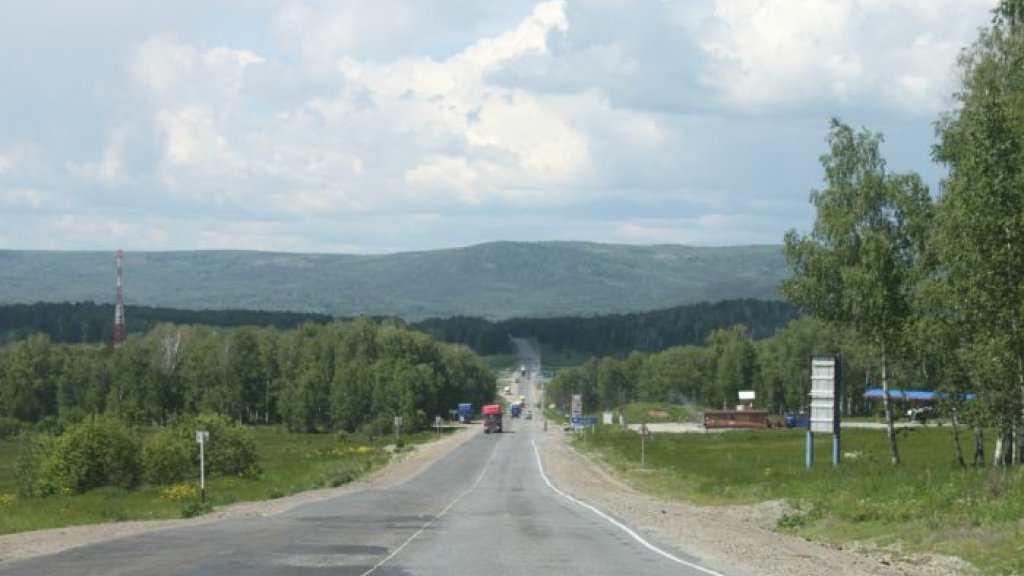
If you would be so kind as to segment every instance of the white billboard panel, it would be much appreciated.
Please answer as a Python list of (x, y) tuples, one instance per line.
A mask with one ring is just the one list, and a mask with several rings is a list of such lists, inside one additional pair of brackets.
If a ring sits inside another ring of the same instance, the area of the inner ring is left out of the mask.
[(838, 431), (837, 395), (838, 387), (838, 370), (837, 357), (833, 356), (817, 357), (812, 359), (811, 374), (810, 407), (810, 432), (816, 432), (833, 433)]

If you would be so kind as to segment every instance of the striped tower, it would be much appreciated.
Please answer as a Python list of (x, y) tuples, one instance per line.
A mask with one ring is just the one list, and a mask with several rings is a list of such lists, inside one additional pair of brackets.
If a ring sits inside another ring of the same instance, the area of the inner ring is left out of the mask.
[(123, 272), (124, 250), (118, 249), (116, 259), (116, 295), (115, 314), (113, 332), (113, 345), (117, 348), (124, 340), (126, 335), (124, 305), (123, 278)]

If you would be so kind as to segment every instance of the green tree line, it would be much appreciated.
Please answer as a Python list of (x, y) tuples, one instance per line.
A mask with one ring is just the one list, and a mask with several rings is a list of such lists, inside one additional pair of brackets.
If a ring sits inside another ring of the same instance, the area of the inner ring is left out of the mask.
[[(710, 407), (729, 408), (738, 403), (738, 390), (755, 390), (758, 407), (777, 413), (795, 412), (807, 408), (810, 366), (812, 355), (840, 353), (843, 359), (841, 407), (848, 414), (866, 414), (874, 407), (863, 399), (864, 390), (874, 384), (865, 376), (872, 360), (868, 349), (852, 331), (810, 316), (806, 316), (793, 321), (769, 338), (753, 339), (747, 327), (741, 324), (712, 331), (703, 344), (673, 347), (657, 353), (635, 352), (621, 359), (608, 356), (591, 358), (580, 366), (558, 371), (545, 388), (545, 401), (563, 409), (568, 407), (573, 394), (581, 394), (586, 412), (617, 409), (625, 402), (690, 402)], [(928, 387), (928, 382), (901, 380), (903, 385)], [(913, 373), (910, 367), (901, 367), (905, 376)]]
[[(605, 355), (624, 356), (633, 351), (655, 352), (674, 346), (702, 343), (713, 330), (740, 324), (746, 325), (754, 338), (768, 337), (798, 315), (796, 309), (786, 302), (746, 299), (685, 305), (654, 311), (579, 317), (521, 318), (498, 321), (462, 316), (413, 322), (409, 327), (450, 343), (467, 345), (479, 354), (488, 355), (503, 354), (509, 350), (509, 335), (528, 335), (540, 339), (553, 350), (600, 356)], [(0, 306), (0, 342), (22, 339), (34, 334), (45, 334), (56, 343), (108, 343), (112, 335), (113, 306), (91, 303), (44, 303)], [(127, 309), (129, 334), (144, 334), (163, 323), (226, 327), (257, 326), (287, 329), (309, 322), (323, 325), (333, 320), (330, 316), (302, 313), (242, 310), (186, 310), (140, 306), (132, 306)]]
[(303, 325), (291, 330), (252, 327), (224, 328), (163, 324), (144, 335), (132, 335), (118, 349), (103, 345), (69, 345), (54, 343), (47, 335), (36, 335), (0, 347), (0, 431), (9, 434), (25, 424), (57, 429), (92, 415), (111, 415), (134, 424), (163, 424), (180, 415), (218, 414), (243, 424), (282, 423), (294, 431), (339, 430), (390, 431), (394, 416), (403, 416), (406, 429), (418, 429), (463, 401), (480, 405), (494, 398), (495, 380), (489, 368), (467, 347), (444, 344), (394, 322), (359, 319), (353, 321)]
[[(26, 338), (35, 334), (45, 334), (55, 343), (98, 343), (111, 341), (113, 332), (114, 305), (85, 302), (39, 302), (31, 304), (14, 304), (0, 305), (0, 343)], [(293, 328), (308, 322), (324, 324), (334, 320), (329, 315), (280, 311), (230, 310), (190, 310), (132, 305), (127, 307), (127, 327), (130, 334), (145, 334), (160, 324), (198, 324), (223, 327), (258, 326), (284, 329)]]
[(753, 338), (766, 338), (798, 316), (795, 307), (785, 302), (748, 299), (736, 299), (712, 303), (706, 302), (652, 311), (579, 317), (519, 318), (495, 322), (473, 317), (459, 317), (426, 320), (409, 325), (444, 341), (465, 344), (482, 354), (501, 354), (509, 350), (509, 336), (530, 336), (556, 352), (569, 351), (585, 355), (623, 357), (634, 351), (655, 352), (676, 346), (701, 344), (715, 330), (743, 323)]

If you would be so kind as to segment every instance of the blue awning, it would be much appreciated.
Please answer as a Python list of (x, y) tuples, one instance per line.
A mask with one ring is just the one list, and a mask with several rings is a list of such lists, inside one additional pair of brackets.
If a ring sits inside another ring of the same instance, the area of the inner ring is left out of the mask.
[[(894, 388), (889, 390), (889, 395), (890, 399), (898, 400), (919, 401), (936, 401), (948, 397), (948, 393), (940, 392), (917, 390), (911, 390), (899, 388)], [(869, 399), (883, 399), (883, 388), (870, 388), (864, 392), (864, 398)], [(973, 393), (965, 393), (961, 395), (964, 400), (974, 400), (977, 396)]]

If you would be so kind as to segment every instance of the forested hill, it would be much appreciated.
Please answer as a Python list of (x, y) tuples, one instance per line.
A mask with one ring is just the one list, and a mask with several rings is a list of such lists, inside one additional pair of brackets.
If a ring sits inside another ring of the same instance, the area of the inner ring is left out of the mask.
[[(198, 310), (228, 309), (275, 310), (322, 314), (335, 317), (393, 316), (412, 321), (433, 317), (472, 316), (495, 320), (519, 317), (543, 317), (604, 314), (667, 308), (683, 304), (741, 298), (774, 299), (777, 284), (789, 273), (780, 246), (692, 247), (676, 245), (641, 246), (564, 242), (498, 242), (462, 248), (383, 255), (299, 254), (235, 251), (132, 252), (128, 246), (125, 263), (125, 293), (129, 305)], [(47, 302), (114, 302), (115, 252), (0, 251), (0, 304)]]

